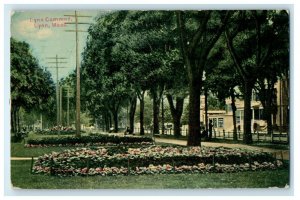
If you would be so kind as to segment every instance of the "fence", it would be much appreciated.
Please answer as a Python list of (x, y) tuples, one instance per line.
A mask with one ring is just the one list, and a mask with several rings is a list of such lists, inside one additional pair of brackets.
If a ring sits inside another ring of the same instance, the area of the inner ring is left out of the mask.
[[(287, 133), (277, 133), (269, 134), (266, 132), (255, 132), (257, 133), (252, 133), (252, 140), (258, 142), (275, 142), (288, 143), (289, 141), (289, 137)], [(234, 140), (233, 139), (234, 137), (233, 138), (234, 134), (232, 130), (232, 132), (228, 131), (227, 132), (223, 130), (224, 131), (214, 131), (213, 134), (213, 138)], [(239, 140), (243, 140), (243, 132), (238, 131), (237, 134), (238, 141)]]
[[(252, 133), (252, 140), (255, 142), (264, 142), (285, 143), (289, 143), (289, 135), (286, 133), (279, 133), (275, 132), (272, 134), (267, 134), (267, 132), (255, 132), (257, 133)], [(212, 136), (214, 138), (228, 140), (233, 140), (234, 136), (233, 131), (224, 131), (226, 130), (220, 131), (215, 131), (214, 129)], [(174, 135), (174, 132), (172, 128), (167, 128), (169, 129), (165, 129), (164, 134), (165, 135)], [(238, 140), (243, 140), (243, 132), (239, 131), (238, 130), (237, 135)], [(188, 130), (187, 128), (181, 130), (181, 135), (183, 136), (187, 136), (188, 134)], [(152, 130), (150, 129), (145, 129), (145, 134), (152, 134)], [(141, 129), (137, 128), (133, 131), (138, 134), (139, 134), (140, 130)], [(162, 130), (160, 130), (160, 134), (162, 134)]]

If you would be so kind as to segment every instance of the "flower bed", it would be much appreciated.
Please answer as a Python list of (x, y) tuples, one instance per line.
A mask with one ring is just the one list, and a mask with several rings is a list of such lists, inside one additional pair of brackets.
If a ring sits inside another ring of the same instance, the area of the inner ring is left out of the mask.
[(197, 173), (220, 172), (232, 172), (252, 170), (257, 170), (274, 169), (282, 165), (281, 161), (276, 161), (271, 154), (261, 152), (247, 151), (240, 149), (218, 148), (182, 147), (167, 147), (153, 146), (146, 148), (131, 148), (115, 151), (111, 149), (103, 148), (96, 148), (92, 149), (84, 148), (80, 149), (68, 150), (58, 153), (47, 154), (38, 158), (33, 168), (33, 173), (43, 173), (62, 176), (73, 175), (104, 175), (135, 174), (174, 173)]
[(91, 136), (85, 136), (77, 137), (73, 136), (51, 137), (47, 137), (36, 139), (29, 139), (27, 140), (27, 144), (25, 144), (25, 147), (39, 147), (60, 146), (76, 146), (80, 147), (87, 146), (108, 145), (114, 145), (125, 144), (123, 145), (132, 144), (141, 144), (145, 145), (149, 144), (153, 144), (153, 142), (152, 138), (146, 137), (136, 137), (130, 136), (122, 137), (111, 135), (93, 135)]

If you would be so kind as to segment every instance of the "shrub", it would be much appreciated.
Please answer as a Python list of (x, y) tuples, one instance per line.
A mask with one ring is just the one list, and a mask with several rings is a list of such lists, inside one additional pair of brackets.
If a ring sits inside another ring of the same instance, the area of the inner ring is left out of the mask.
[(79, 137), (73, 136), (49, 137), (34, 139), (28, 139), (27, 142), (26, 147), (33, 147), (40, 146), (38, 147), (47, 146), (81, 146), (100, 145), (107, 144), (111, 145), (126, 144), (152, 144), (153, 142), (152, 138), (146, 137), (136, 137), (130, 136), (122, 137), (111, 135), (92, 135), (90, 136), (83, 136)]
[[(38, 130), (34, 132), (34, 134), (41, 135), (74, 135), (76, 134), (76, 130), (59, 130), (61, 131), (55, 130)], [(81, 131), (81, 133), (85, 133), (85, 131)]]

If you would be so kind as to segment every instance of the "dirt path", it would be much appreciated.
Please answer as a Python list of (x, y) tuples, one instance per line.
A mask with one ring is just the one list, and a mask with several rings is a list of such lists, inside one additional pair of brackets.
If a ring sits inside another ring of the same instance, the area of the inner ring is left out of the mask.
[[(221, 143), (205, 142), (201, 142), (202, 146), (205, 147), (219, 147), (238, 148), (246, 149), (250, 150), (268, 152), (273, 153), (277, 156), (275, 157), (279, 159), (289, 160), (289, 150), (281, 150), (269, 148), (259, 147), (251, 146), (243, 144), (235, 144)], [(157, 142), (173, 144), (185, 146), (187, 142), (182, 140), (170, 139), (159, 138), (155, 138), (155, 142)]]
[[(29, 157), (11, 157), (10, 160), (30, 160), (33, 158)], [(34, 157), (35, 160), (38, 158)]]

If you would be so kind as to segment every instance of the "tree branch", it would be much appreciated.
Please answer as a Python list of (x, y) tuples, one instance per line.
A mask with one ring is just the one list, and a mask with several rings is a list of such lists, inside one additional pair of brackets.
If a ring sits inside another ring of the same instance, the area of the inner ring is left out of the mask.
[(237, 54), (233, 46), (232, 42), (233, 38), (229, 36), (229, 33), (227, 28), (225, 28), (225, 36), (227, 44), (228, 49), (233, 60), (237, 70), (244, 80), (248, 79), (247, 78), (246, 75), (246, 73), (242, 67), (240, 63), (240, 61), (237, 56)]
[(183, 11), (176, 11), (177, 23), (179, 33), (180, 37), (181, 48), (183, 56), (186, 62), (187, 60), (187, 54), (188, 56), (187, 49), (188, 49), (187, 44), (185, 25), (184, 24), (182, 15)]
[(198, 43), (202, 36), (206, 31), (206, 29), (207, 23), (210, 17), (211, 11), (204, 11), (205, 13), (204, 19), (200, 25), (199, 26), (191, 42), (189, 49), (189, 53), (193, 53), (193, 52), (197, 47)]
[(226, 14), (224, 19), (222, 23), (218, 29), (215, 35), (209, 40), (207, 45), (206, 46), (205, 51), (205, 55), (208, 55), (210, 51), (213, 47), (223, 32), (227, 23), (227, 22), (229, 18), (229, 11), (226, 11)]

